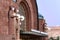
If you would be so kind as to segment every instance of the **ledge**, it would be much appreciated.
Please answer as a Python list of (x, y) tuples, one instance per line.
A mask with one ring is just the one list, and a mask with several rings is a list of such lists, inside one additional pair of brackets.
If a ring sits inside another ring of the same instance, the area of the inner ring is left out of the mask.
[(20, 35), (31, 35), (43, 37), (47, 37), (48, 35), (40, 33), (34, 32), (20, 32)]

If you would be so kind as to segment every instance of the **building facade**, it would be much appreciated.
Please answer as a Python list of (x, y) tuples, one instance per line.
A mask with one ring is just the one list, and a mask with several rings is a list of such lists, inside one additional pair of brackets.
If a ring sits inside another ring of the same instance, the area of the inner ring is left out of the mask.
[[(48, 33), (45, 31), (48, 30), (47, 25), (46, 21), (45, 23), (44, 15), (43, 17), (40, 13), (38, 14), (39, 18), (38, 16), (39, 20), (39, 31), (44, 32)], [(46, 37), (42, 36), (41, 39), (42, 40), (48, 40), (48, 36), (44, 36)], [(47, 35), (48, 35), (48, 34), (47, 33)]]
[[(0, 40), (43, 40), (47, 35), (48, 34), (44, 32), (44, 28), (45, 26), (44, 25), (45, 23), (44, 18), (42, 22), (38, 17), (38, 10), (36, 0), (0, 0)], [(40, 26), (41, 21), (42, 23)], [(44, 26), (41, 26), (42, 25)]]
[(60, 26), (52, 26), (49, 28), (51, 29), (47, 31), (48, 35), (48, 39), (52, 37), (53, 39), (57, 39), (58, 35), (60, 38)]

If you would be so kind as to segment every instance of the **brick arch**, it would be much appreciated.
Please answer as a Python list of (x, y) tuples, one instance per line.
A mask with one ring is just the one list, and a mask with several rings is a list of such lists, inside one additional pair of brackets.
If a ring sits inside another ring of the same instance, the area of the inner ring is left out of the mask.
[(30, 31), (31, 25), (30, 26), (31, 20), (31, 13), (30, 8), (26, 0), (24, 0), (20, 2), (19, 6), (22, 5), (24, 9), (26, 16), (26, 30), (24, 31)]

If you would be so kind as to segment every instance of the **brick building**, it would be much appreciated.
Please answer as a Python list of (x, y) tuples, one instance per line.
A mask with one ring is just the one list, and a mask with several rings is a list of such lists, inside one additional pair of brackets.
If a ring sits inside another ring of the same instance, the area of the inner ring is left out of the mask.
[(51, 25), (50, 30), (46, 31), (48, 32), (48, 38), (53, 37), (51, 38), (57, 39), (58, 36), (60, 36), (60, 26), (52, 26)]
[[(44, 33), (45, 25), (45, 20), (44, 19), (40, 14), (39, 17), (38, 16), (38, 10), (36, 0), (0, 0), (0, 40), (45, 40), (46, 38), (44, 37), (47, 37), (47, 33), (45, 31)], [(39, 18), (40, 17), (42, 17), (42, 19)]]

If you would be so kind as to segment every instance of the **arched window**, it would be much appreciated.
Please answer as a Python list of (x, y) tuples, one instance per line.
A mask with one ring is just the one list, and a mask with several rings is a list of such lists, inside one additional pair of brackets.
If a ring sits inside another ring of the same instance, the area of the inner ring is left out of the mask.
[(25, 31), (26, 27), (26, 15), (24, 7), (20, 4), (19, 9), (19, 14), (22, 16), (24, 16), (24, 21), (21, 21), (20, 30)]

